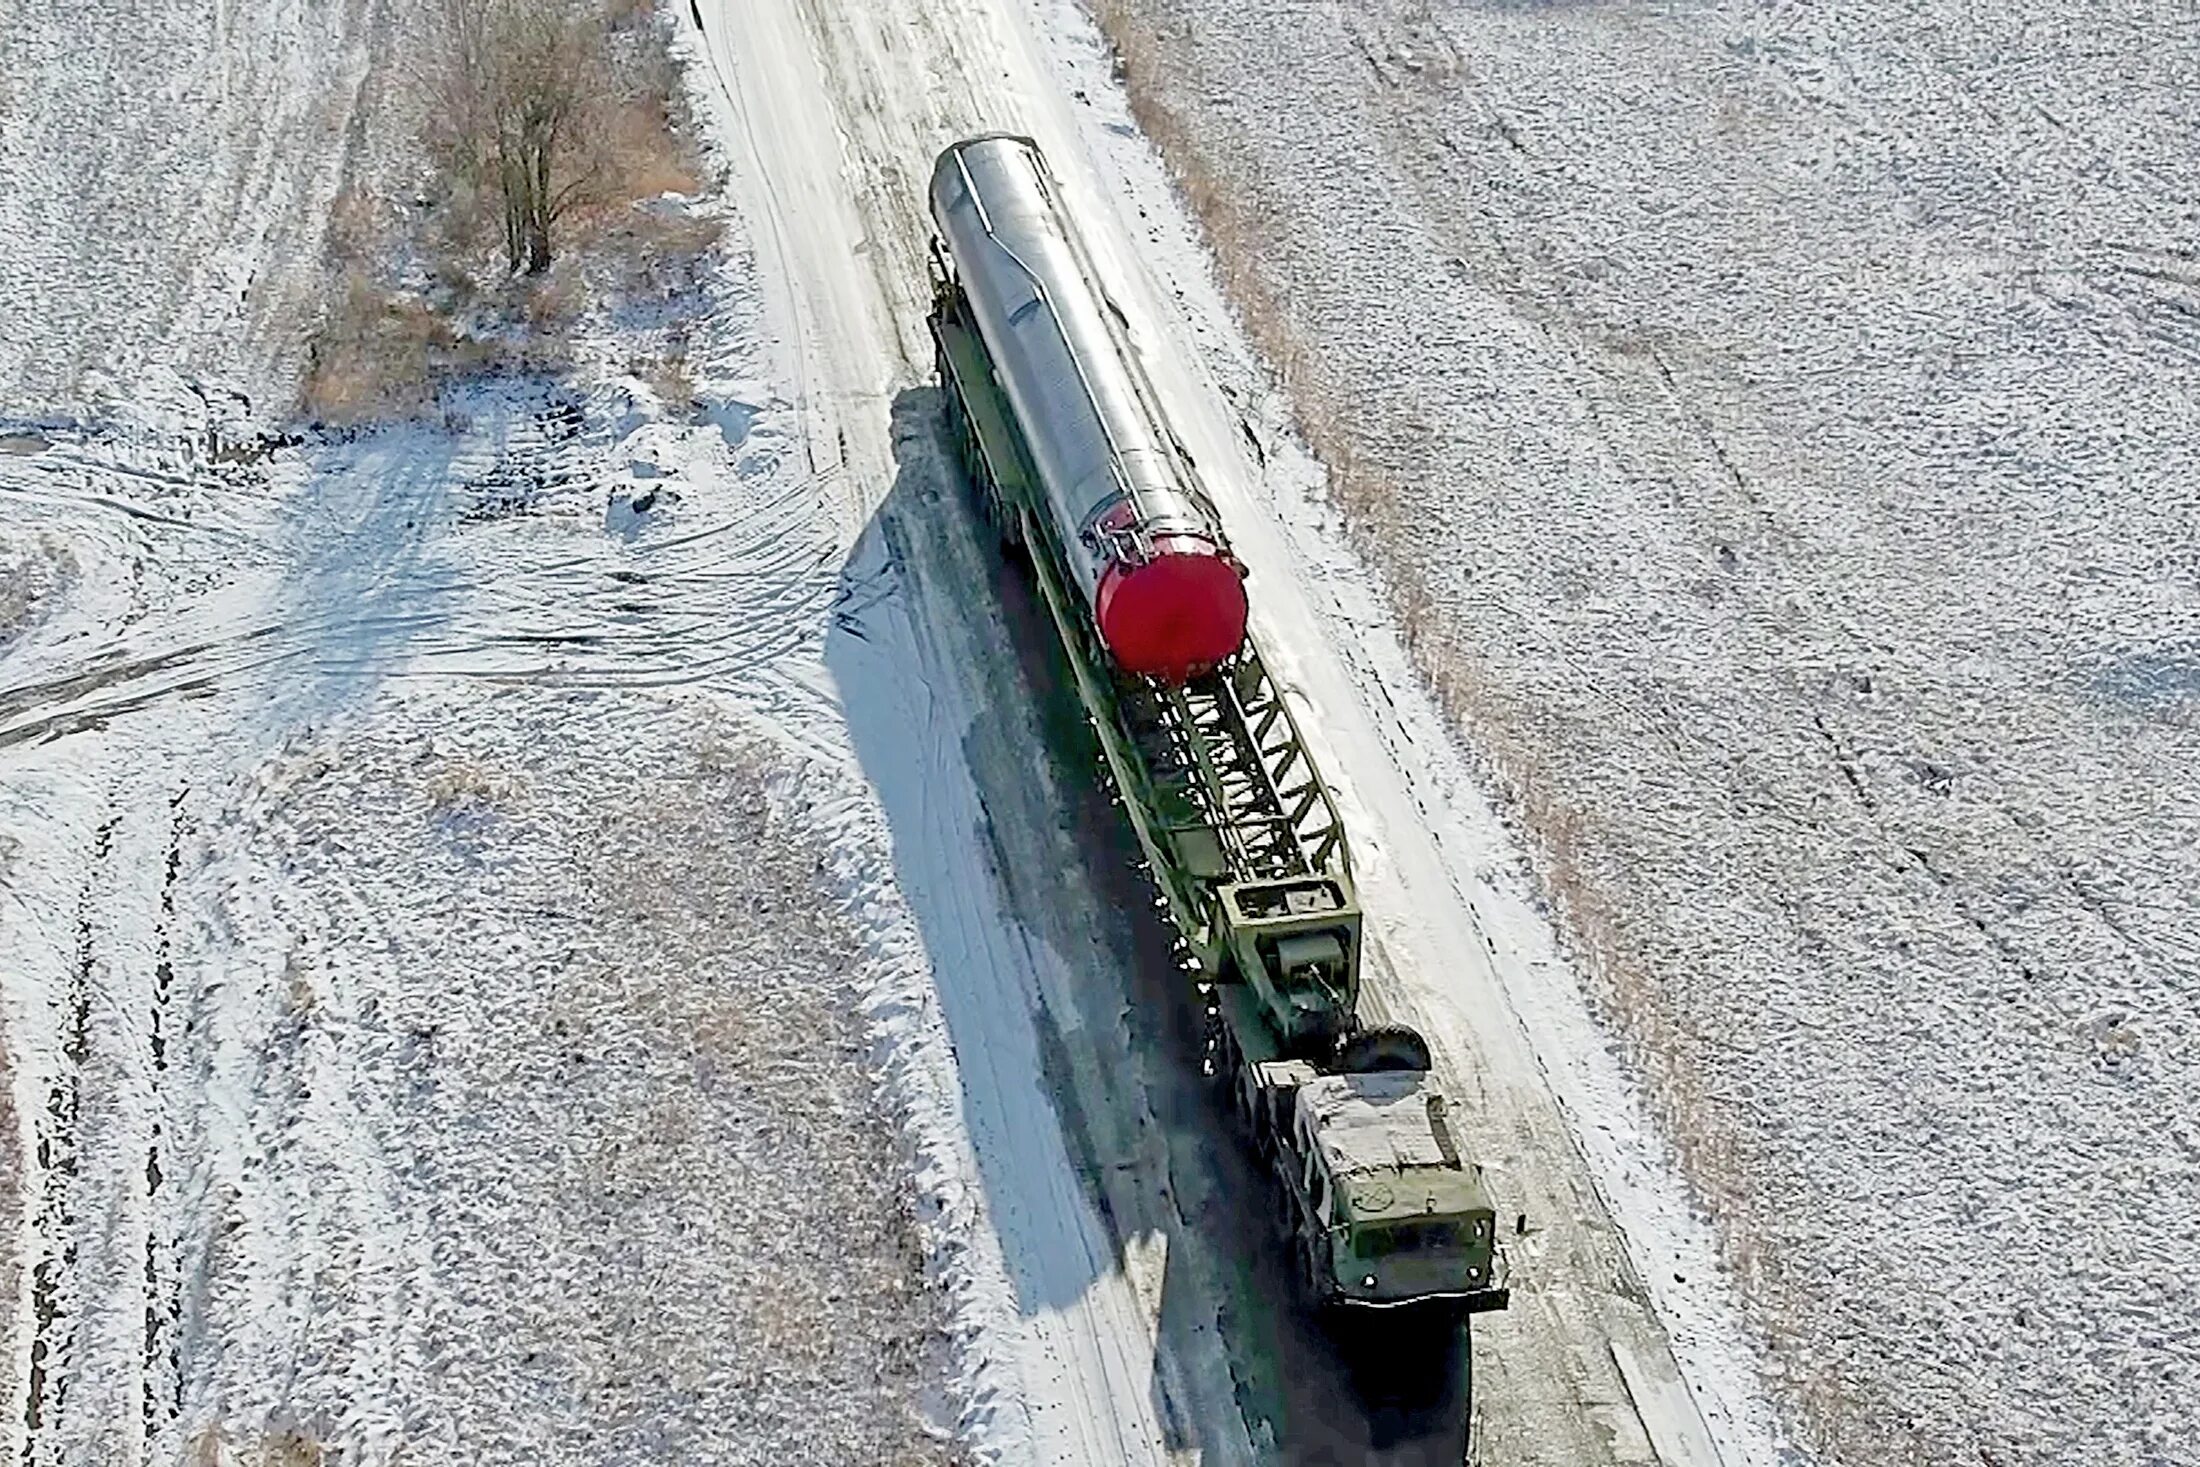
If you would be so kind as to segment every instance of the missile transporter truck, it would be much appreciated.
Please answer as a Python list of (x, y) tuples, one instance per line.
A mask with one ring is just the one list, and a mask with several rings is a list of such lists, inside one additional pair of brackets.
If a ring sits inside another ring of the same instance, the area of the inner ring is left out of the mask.
[(1105, 293), (1035, 144), (998, 134), (958, 142), (939, 157), (933, 177), (935, 301), (931, 322), (961, 461), (1007, 546), (1025, 552), (1108, 767), (1208, 1005), (1210, 1067), (1271, 1174), (1297, 1280), (1321, 1310), (1482, 1311), (1506, 1305), (1492, 1208), (1477, 1166), (1463, 1156), (1423, 1038), (1408, 1028), (1363, 1025), (1358, 1016), (1363, 938), (1345, 831), (1284, 698), (1249, 633), (1243, 571), (1130, 345), (1124, 316)]

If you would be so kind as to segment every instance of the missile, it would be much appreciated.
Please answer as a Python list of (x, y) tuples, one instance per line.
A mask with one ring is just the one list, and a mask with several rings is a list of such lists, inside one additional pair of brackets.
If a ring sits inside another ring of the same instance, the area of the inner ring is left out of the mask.
[(937, 159), (930, 190), (933, 215), (1026, 446), (1043, 503), (1038, 506), (1064, 571), (1083, 596), (1107, 653), (1127, 672), (1177, 684), (1226, 660), (1244, 641), (1247, 611), (1244, 573), (1130, 343), (1127, 319), (1105, 292), (1038, 148), (1027, 138), (991, 135), (956, 143)]

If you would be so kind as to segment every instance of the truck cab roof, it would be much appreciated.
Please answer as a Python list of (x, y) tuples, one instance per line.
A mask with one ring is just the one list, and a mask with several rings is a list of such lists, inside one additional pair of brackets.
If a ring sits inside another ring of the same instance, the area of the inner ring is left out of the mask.
[(1362, 1222), (1491, 1213), (1493, 1208), (1477, 1167), (1464, 1162), (1448, 1116), (1446, 1099), (1425, 1071), (1387, 1071), (1320, 1076), (1299, 1084), (1297, 1098), (1303, 1119), (1349, 1221)]

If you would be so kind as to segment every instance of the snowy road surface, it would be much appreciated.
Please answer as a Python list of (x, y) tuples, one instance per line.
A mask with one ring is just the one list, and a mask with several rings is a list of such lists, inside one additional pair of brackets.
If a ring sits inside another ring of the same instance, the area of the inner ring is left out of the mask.
[[(892, 475), (900, 388), (929, 377), (922, 196), (931, 158), (947, 140), (988, 127), (1030, 132), (1045, 145), (1146, 338), (1148, 357), (1255, 570), (1256, 615), (1272, 649), (1311, 702), (1326, 765), (1344, 785), (1377, 933), (1395, 961), (1378, 985), (1383, 1001), (1425, 1026), (1469, 1099), (1476, 1144), (1533, 1230), (1517, 1243), (1522, 1302), (1478, 1328), (1480, 1431), (1486, 1460), (1512, 1462), (1764, 1460), (1773, 1452), (1770, 1421), (1728, 1317), (1708, 1239), (1659, 1167), (1485, 812), (1383, 626), (1375, 598), (1336, 548), (1312, 496), (1315, 471), (1282, 440), (1278, 405), (1256, 401), (1258, 373), (1234, 336), (1165, 183), (1108, 81), (1108, 58), (1077, 11), (957, 0), (910, 0), (854, 12), (789, 4), (704, 6), (711, 55), (728, 89), (727, 139), (761, 239), (784, 261), (782, 313), (805, 350), (805, 404), (822, 464), (860, 486)], [(1170, 1337), (1158, 1399), (1125, 1398), (1108, 1384), (1120, 1372), (1119, 1293), (1139, 1291), (1136, 1252), (1122, 1274), (1026, 1319), (1020, 1390), (1045, 1455), (1082, 1457), (1096, 1407), (1120, 1421), (1117, 1449), (1166, 1449), (1177, 1391), (1207, 1392), (1227, 1368), (1249, 1369), (1228, 1338)], [(878, 511), (878, 533), (895, 548), (922, 622), (951, 621), (978, 566), (911, 557), (941, 510), (942, 484), (915, 496), (898, 492)], [(967, 647), (919, 661), (928, 715), (960, 726), (1003, 717)], [(1674, 1320), (1693, 1395), (1680, 1382), (1654, 1303)], [(1553, 1099), (1553, 1085), (1590, 1129), (1578, 1143)], [(1624, 1241), (1607, 1217), (1607, 1194), (1639, 1229)], [(1257, 439), (1264, 470), (1250, 472), (1239, 444)], [(1532, 1013), (1510, 1007), (1514, 985), (1534, 990)], [(1244, 407), (1242, 423), (1219, 412), (1224, 389)], [(1150, 264), (1176, 299), (1165, 307)], [(1198, 1288), (1197, 1267), (1170, 1285)]]

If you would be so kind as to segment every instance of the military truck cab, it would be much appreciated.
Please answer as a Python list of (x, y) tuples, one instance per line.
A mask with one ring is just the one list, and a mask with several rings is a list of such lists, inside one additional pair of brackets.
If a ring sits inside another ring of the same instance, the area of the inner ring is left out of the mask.
[(1478, 1167), (1463, 1160), (1450, 1124), (1447, 1100), (1426, 1071), (1305, 1075), (1289, 1088), (1291, 1142), (1272, 1159), (1296, 1204), (1293, 1231), (1300, 1278), (1317, 1307), (1378, 1309), (1415, 1307), (1467, 1313), (1504, 1308), (1509, 1298), (1496, 1241), (1496, 1216)]

